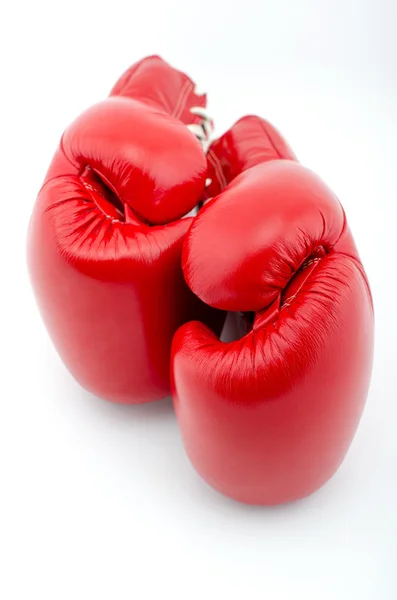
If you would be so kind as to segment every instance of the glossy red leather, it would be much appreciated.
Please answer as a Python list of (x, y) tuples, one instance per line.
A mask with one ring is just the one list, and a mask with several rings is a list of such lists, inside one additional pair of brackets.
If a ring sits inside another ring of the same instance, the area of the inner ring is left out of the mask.
[(207, 482), (225, 495), (242, 502), (263, 505), (273, 505), (298, 499), (313, 493), (335, 473), (350, 446), (364, 407), (371, 374), (373, 346), (373, 308), (369, 285), (342, 208), (337, 198), (315, 174), (298, 163), (282, 139), (270, 141), (268, 124), (255, 117), (246, 117), (211, 147), (213, 185), (223, 191), (205, 205), (192, 224), (183, 244), (183, 270), (188, 285), (200, 299), (212, 306), (232, 311), (245, 328), (243, 336), (226, 344), (206, 325), (198, 321), (183, 325), (174, 336), (172, 352), (173, 399), (185, 447), (192, 463)]
[(208, 176), (212, 184), (206, 188), (206, 195), (210, 198), (218, 194), (240, 173), (256, 165), (276, 159), (282, 159), (297, 160), (293, 151), (278, 130), (270, 122), (249, 114), (238, 121), (222, 136), (217, 140), (213, 141), (207, 153), (208, 167), (209, 165)]
[(42, 316), (56, 348), (68, 368), (82, 386), (102, 398), (123, 403), (145, 402), (162, 398), (169, 394), (169, 366), (171, 342), (174, 333), (181, 324), (195, 317), (211, 320), (214, 313), (193, 295), (184, 281), (180, 265), (182, 241), (192, 219), (180, 219), (197, 204), (203, 193), (207, 170), (206, 157), (197, 139), (185, 125), (200, 122), (200, 118), (189, 111), (194, 106), (205, 106), (206, 98), (195, 93), (194, 82), (156, 56), (147, 58), (132, 66), (115, 85), (109, 98), (87, 110), (70, 125), (63, 135), (35, 204), (28, 235), (28, 260), (33, 287)]

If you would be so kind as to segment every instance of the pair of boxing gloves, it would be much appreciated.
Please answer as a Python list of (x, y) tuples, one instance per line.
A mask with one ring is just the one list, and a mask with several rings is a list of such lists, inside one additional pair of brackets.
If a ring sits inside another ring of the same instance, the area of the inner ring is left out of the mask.
[[(107, 400), (131, 404), (159, 400), (171, 392), (185, 447), (193, 465), (207, 482), (226, 495), (242, 502), (267, 505), (291, 501), (314, 492), (334, 474), (347, 452), (362, 414), (370, 381), (373, 347), (373, 309), (369, 285), (339, 200), (315, 174), (301, 165), (281, 135), (267, 122), (256, 116), (244, 117), (207, 149), (209, 127), (204, 95), (197, 95), (193, 81), (157, 57), (149, 57), (132, 66), (113, 87), (109, 98), (84, 112), (64, 133), (35, 204), (28, 235), (28, 261), (34, 292), (43, 318), (55, 346), (67, 367), (84, 388)], [(226, 313), (231, 313), (235, 334), (229, 342), (219, 340)], [(185, 216), (196, 207), (196, 216)]]

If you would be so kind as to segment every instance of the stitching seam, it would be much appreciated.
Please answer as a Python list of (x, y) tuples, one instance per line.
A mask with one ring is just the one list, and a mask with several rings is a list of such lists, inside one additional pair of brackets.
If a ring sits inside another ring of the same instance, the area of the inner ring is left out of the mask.
[(172, 116), (178, 119), (183, 109), (186, 102), (185, 97), (189, 92), (189, 84), (190, 84), (189, 80), (186, 80), (185, 84), (184, 84), (178, 97), (173, 111)]
[(259, 121), (260, 127), (261, 127), (271, 145), (278, 157), (278, 158), (282, 158), (282, 157), (279, 151), (275, 145), (274, 142), (266, 128), (264, 124), (260, 119)]
[(227, 182), (220, 162), (217, 156), (212, 149), (207, 153), (207, 158), (210, 163), (213, 167), (214, 168), (216, 177), (220, 186), (222, 190), (227, 186)]

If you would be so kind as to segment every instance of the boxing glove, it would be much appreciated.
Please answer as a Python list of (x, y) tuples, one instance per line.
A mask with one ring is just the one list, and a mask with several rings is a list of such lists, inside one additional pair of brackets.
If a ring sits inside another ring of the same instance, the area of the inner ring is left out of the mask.
[(214, 188), (220, 192), (197, 215), (184, 240), (182, 258), (184, 276), (191, 290), (208, 305), (231, 312), (243, 322), (244, 332), (226, 344), (204, 323), (197, 321), (185, 324), (175, 334), (172, 350), (172, 377), (173, 399), (185, 447), (192, 463), (207, 482), (222, 493), (236, 500), (250, 504), (273, 505), (305, 497), (319, 488), (334, 474), (348, 450), (363, 411), (370, 379), (373, 347), (373, 309), (369, 285), (341, 205), (336, 197), (318, 176), (298, 163), (286, 144), (270, 125), (256, 117), (246, 117), (212, 146), (209, 154)]
[(157, 56), (145, 59), (132, 66), (115, 85), (108, 99), (87, 110), (68, 127), (63, 135), (35, 204), (28, 234), (28, 263), (33, 287), (39, 308), (57, 351), (70, 371), (83, 387), (100, 397), (122, 403), (137, 403), (159, 399), (169, 394), (169, 370), (170, 350), (173, 334), (182, 323), (198, 315), (212, 322), (213, 314), (187, 287), (181, 272), (181, 246), (191, 219), (182, 217), (198, 203), (204, 190), (207, 168), (206, 157), (198, 137), (205, 141), (209, 132), (209, 122), (203, 109), (207, 98), (196, 94), (194, 83), (184, 74), (174, 69)]

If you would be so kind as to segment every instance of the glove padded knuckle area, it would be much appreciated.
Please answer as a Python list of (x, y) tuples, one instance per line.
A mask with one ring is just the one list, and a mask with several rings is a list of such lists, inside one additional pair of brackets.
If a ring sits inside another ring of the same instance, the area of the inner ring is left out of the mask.
[(177, 219), (189, 212), (198, 201), (204, 188), (206, 173), (206, 159), (198, 141), (180, 121), (158, 110), (149, 108), (139, 102), (121, 97), (113, 97), (88, 109), (66, 130), (62, 142), (62, 149), (67, 159), (81, 172), (88, 167), (94, 170), (114, 192), (121, 203), (135, 211), (137, 215), (151, 224), (164, 224)]
[(280, 295), (305, 262), (331, 252), (344, 231), (345, 221), (343, 210), (337, 198), (316, 175), (296, 162), (285, 160), (277, 160), (256, 166), (236, 177), (223, 193), (210, 201), (196, 218), (185, 240), (182, 259), (185, 278), (192, 291), (211, 306), (232, 311), (257, 311), (267, 307)]

